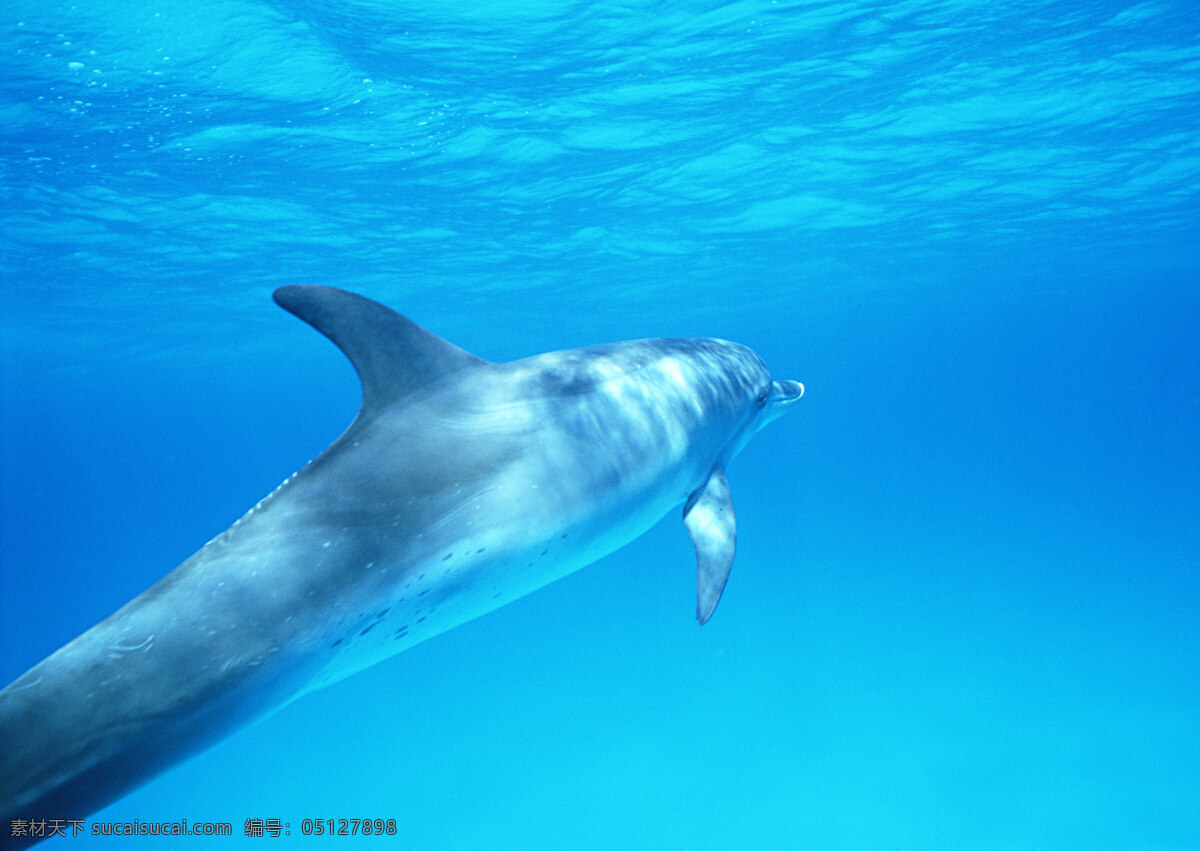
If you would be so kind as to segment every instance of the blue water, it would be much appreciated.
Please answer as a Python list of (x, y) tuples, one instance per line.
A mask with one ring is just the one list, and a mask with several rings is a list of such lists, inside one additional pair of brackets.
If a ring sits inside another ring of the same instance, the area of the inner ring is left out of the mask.
[(1200, 26), (1193, 3), (698, 2), (470, 2), (96, 0), (71, 6), (10, 0), (0, 11), (0, 681), (6, 682), (149, 586), (332, 440), (355, 414), (359, 393), (352, 369), (327, 341), (270, 303), (274, 286), (305, 281), (360, 290), (489, 360), (639, 336), (720, 336), (752, 345), (780, 376), (806, 382), (805, 400), (754, 440), (728, 471), (739, 519), (739, 557), (713, 622), (695, 626), (693, 552), (678, 516), (591, 568), (305, 699), (157, 778), (91, 819), (232, 821), (237, 839), (193, 839), (192, 847), (370, 842), (241, 838), (246, 818), (396, 818), (405, 848), (1197, 849), (1200, 845)]

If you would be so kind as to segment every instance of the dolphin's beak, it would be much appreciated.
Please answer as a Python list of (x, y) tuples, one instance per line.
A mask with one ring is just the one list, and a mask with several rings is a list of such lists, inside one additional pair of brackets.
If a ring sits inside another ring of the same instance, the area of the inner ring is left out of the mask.
[(792, 404), (802, 397), (805, 391), (804, 385), (800, 382), (791, 380), (773, 381), (773, 397), (772, 401), (776, 404), (787, 406)]
[(787, 380), (773, 382), (772, 392), (766, 408), (760, 420), (759, 427), (760, 428), (782, 415), (788, 408), (794, 404), (803, 396), (805, 389), (803, 384), (797, 381)]

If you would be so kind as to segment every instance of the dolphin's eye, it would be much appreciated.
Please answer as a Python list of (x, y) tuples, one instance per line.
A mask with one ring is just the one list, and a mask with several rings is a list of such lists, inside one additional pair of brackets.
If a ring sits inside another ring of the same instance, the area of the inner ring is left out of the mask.
[(756, 403), (759, 408), (763, 408), (766, 404), (769, 396), (769, 388), (764, 388), (759, 393), (756, 400)]

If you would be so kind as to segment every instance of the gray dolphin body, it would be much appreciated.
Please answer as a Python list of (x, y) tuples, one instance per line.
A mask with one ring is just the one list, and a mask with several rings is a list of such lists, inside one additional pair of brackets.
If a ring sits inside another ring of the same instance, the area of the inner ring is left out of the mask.
[(82, 818), (173, 764), (296, 698), (539, 588), (625, 545), (680, 503), (698, 558), (698, 619), (708, 621), (724, 588), (734, 553), (735, 524), (724, 467), (756, 431), (801, 397), (802, 384), (772, 380), (761, 358), (744, 346), (712, 339), (644, 340), (556, 352), (509, 363), (486, 363), (379, 304), (339, 289), (291, 285), (275, 291), (276, 302), (329, 337), (350, 358), (363, 384), (363, 407), (344, 434), (230, 527), (140, 596), (0, 690), (0, 844), (10, 841), (8, 819)]

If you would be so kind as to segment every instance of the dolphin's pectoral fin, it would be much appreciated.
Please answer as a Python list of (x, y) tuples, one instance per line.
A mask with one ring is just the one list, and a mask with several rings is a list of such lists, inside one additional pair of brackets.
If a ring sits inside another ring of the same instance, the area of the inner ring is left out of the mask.
[(363, 391), (363, 413), (387, 405), (453, 372), (484, 361), (428, 331), (387, 307), (357, 294), (329, 287), (310, 285), (290, 285), (278, 288), (272, 296), (279, 305), (311, 325), (335, 343), (351, 361), (359, 376)]
[(714, 467), (705, 485), (691, 495), (684, 509), (684, 520), (697, 554), (697, 618), (702, 625), (711, 618), (728, 579), (736, 547), (736, 520), (728, 482), (721, 467)]

